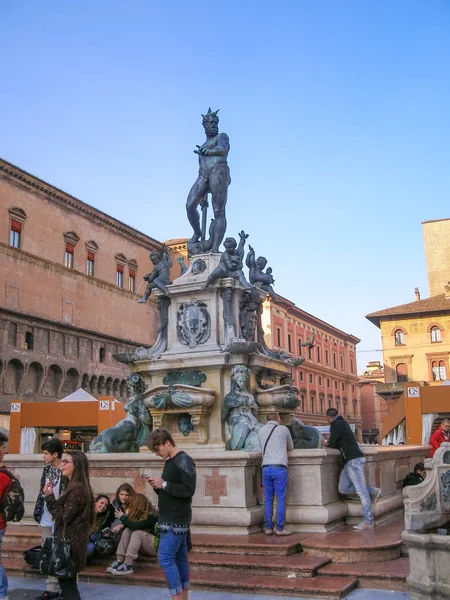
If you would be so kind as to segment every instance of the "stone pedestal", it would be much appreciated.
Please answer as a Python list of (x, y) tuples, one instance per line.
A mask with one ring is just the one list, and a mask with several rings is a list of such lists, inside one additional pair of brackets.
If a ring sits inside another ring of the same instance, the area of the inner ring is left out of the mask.
[[(270, 369), (278, 379), (290, 375), (291, 366), (280, 360), (269, 358), (259, 352), (255, 334), (255, 341), (242, 339), (240, 316), (240, 307), (246, 292), (237, 280), (230, 278), (218, 280), (205, 290), (204, 286), (209, 275), (219, 263), (220, 254), (202, 254), (194, 257), (187, 271), (169, 286), (170, 302), (168, 309), (167, 343), (164, 352), (157, 358), (135, 361), (131, 368), (143, 377), (145, 382), (144, 401), (154, 420), (154, 426), (162, 425), (170, 429), (178, 440), (182, 439), (184, 447), (191, 448), (199, 444), (206, 444), (209, 449), (225, 449), (225, 437), (221, 419), (222, 401), (231, 388), (231, 371), (234, 365), (245, 364), (251, 371), (249, 392), (254, 394), (257, 384), (255, 376), (264, 369)], [(164, 383), (170, 375), (174, 392), (182, 388), (175, 383), (178, 372), (186, 379), (191, 371), (201, 371), (204, 379), (198, 384), (198, 394), (188, 392), (192, 397), (191, 405), (183, 406), (183, 411), (169, 401), (165, 407), (152, 407), (152, 397), (168, 388)], [(263, 395), (270, 401), (261, 403), (258, 419), (265, 424), (268, 412), (281, 411), (283, 423), (288, 424), (294, 411), (280, 406), (288, 386), (281, 386), (278, 404), (273, 402), (270, 393)], [(189, 436), (180, 438), (177, 429), (177, 420), (180, 414), (190, 414), (194, 430)], [(198, 399), (207, 387), (212, 400), (207, 407)], [(159, 298), (162, 294), (157, 290), (156, 294)]]

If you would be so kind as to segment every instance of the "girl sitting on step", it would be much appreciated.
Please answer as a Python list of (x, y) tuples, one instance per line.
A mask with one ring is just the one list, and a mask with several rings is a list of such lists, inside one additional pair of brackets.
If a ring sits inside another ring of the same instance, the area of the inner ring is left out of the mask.
[(117, 541), (119, 541), (121, 535), (124, 527), (122, 522), (120, 520), (120, 516), (126, 512), (129, 502), (131, 498), (135, 493), (134, 489), (131, 485), (127, 483), (122, 483), (119, 487), (116, 492), (116, 496), (112, 502), (112, 506), (115, 512), (116, 517), (111, 525), (111, 529), (113, 533), (117, 534)]
[(158, 517), (152, 505), (148, 499), (144, 494), (136, 494), (131, 497), (126, 510), (126, 514), (123, 513), (120, 520), (124, 527), (123, 533), (117, 549), (117, 555), (116, 560), (107, 568), (107, 572), (117, 575), (133, 574), (133, 562), (137, 559), (139, 550), (151, 556), (156, 556), (157, 536), (155, 540)]

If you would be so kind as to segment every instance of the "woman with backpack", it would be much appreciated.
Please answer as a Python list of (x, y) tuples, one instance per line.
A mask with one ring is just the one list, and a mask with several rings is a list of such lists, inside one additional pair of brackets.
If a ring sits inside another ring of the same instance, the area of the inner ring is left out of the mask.
[(116, 575), (124, 575), (133, 573), (133, 562), (137, 559), (140, 549), (150, 556), (156, 556), (155, 540), (156, 528), (158, 517), (152, 505), (148, 499), (144, 494), (134, 494), (130, 500), (126, 512), (121, 514), (120, 519), (124, 527), (123, 533), (117, 549), (117, 559), (107, 568), (107, 572)]
[(61, 462), (61, 471), (65, 480), (63, 493), (57, 500), (53, 493), (53, 484), (47, 480), (43, 490), (46, 504), (54, 520), (54, 542), (67, 542), (71, 548), (71, 558), (75, 575), (70, 578), (58, 578), (64, 600), (81, 600), (77, 584), (77, 575), (84, 567), (86, 563), (89, 534), (90, 528), (94, 520), (94, 498), (89, 479), (89, 465), (85, 454), (80, 451), (67, 451)]

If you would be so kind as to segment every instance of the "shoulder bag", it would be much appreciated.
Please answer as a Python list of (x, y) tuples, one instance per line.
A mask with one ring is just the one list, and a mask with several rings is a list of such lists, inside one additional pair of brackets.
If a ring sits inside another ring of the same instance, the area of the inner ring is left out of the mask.
[(261, 461), (260, 476), (261, 486), (263, 486), (263, 465), (262, 465), (264, 457), (265, 452), (269, 441), (274, 431), (278, 426), (278, 424), (273, 427), (273, 428), (269, 434), (269, 435), (264, 445), (263, 451), (262, 452)]

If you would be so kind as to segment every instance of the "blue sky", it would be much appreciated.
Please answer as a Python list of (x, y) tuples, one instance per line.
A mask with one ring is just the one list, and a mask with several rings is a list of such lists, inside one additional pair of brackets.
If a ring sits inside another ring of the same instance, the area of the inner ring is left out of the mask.
[(425, 220), (450, 217), (450, 30), (450, 3), (446, 0), (364, 0), (195, 1), (109, 0), (59, 2), (51, 0), (0, 1), (0, 53), (2, 57), (0, 105), (0, 156), (159, 240), (191, 235), (184, 208), (187, 194), (197, 175), (197, 156), (191, 151), (204, 140), (200, 114), (220, 107), (220, 128), (230, 136), (231, 183), (227, 208), (229, 236), (244, 228), (257, 254), (264, 254), (273, 268), (277, 291), (305, 310), (360, 338), (358, 367), (361, 372), (368, 360), (381, 359), (379, 330), (364, 318), (366, 313), (414, 300), (414, 288), (419, 285), (423, 298), (428, 295), (421, 223)]

